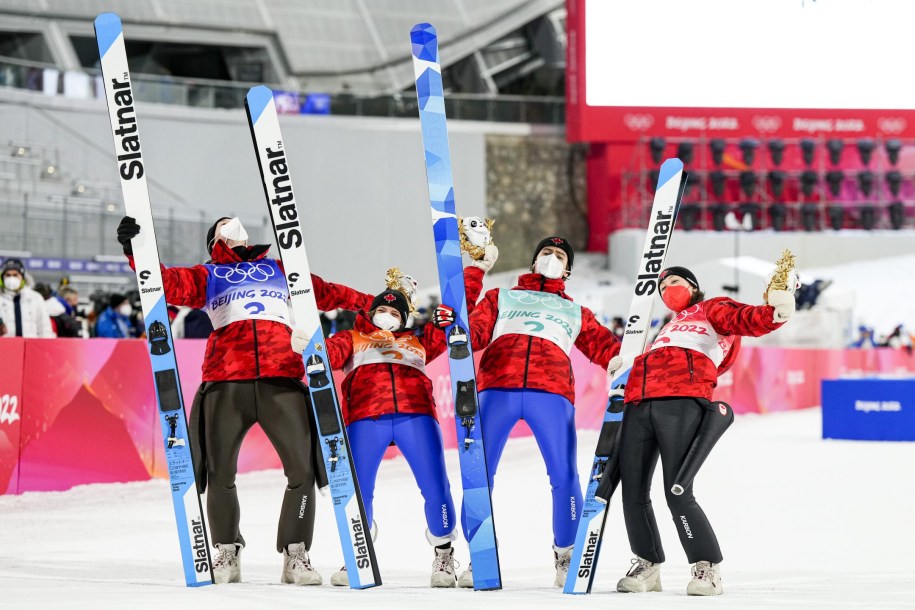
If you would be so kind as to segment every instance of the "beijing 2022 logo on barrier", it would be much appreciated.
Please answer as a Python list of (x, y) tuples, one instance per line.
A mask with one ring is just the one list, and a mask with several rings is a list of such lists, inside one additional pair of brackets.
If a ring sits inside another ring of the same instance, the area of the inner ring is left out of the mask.
[(0, 396), (0, 424), (12, 424), (20, 419), (18, 408), (19, 398), (15, 395), (3, 394), (5, 395)]

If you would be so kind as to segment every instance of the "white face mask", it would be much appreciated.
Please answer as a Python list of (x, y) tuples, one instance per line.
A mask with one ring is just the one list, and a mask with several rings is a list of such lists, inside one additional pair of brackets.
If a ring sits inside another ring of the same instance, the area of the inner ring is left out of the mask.
[(132, 314), (133, 310), (132, 306), (129, 304), (123, 304), (117, 308), (117, 312), (123, 316), (128, 318)]
[(400, 328), (401, 326), (401, 322), (398, 318), (391, 314), (386, 312), (378, 312), (373, 316), (372, 321), (379, 328), (392, 332)]
[(22, 279), (17, 276), (10, 276), (3, 279), (3, 286), (8, 290), (14, 292), (18, 291), (22, 285)]
[(220, 228), (219, 233), (223, 237), (228, 241), (230, 246), (243, 245), (247, 243), (248, 235), (238, 218), (232, 218)]
[(565, 264), (557, 257), (553, 254), (539, 257), (535, 264), (535, 272), (540, 274), (550, 279), (556, 279), (561, 278), (565, 270)]

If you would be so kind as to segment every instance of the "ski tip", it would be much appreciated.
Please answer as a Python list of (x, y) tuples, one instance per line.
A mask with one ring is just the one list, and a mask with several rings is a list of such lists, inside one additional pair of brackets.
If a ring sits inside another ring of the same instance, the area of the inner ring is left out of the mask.
[(104, 57), (111, 46), (122, 32), (122, 23), (120, 18), (116, 13), (111, 12), (99, 14), (94, 21), (94, 25), (100, 57)]
[(437, 41), (437, 33), (435, 27), (428, 23), (421, 23), (414, 26), (411, 30), (411, 39), (413, 56), (419, 59), (431, 62), (438, 62)]
[(121, 20), (118, 14), (111, 12), (106, 12), (98, 15), (94, 21), (95, 27), (102, 26), (108, 27), (115, 25), (121, 28)]
[(251, 88), (248, 92), (245, 99), (246, 105), (250, 114), (252, 124), (256, 123), (259, 118), (268, 105), (273, 101), (273, 93), (271, 89), (263, 85)]
[(683, 171), (683, 162), (677, 158), (672, 158), (664, 161), (660, 168), (657, 189), (659, 190), (671, 179), (679, 173)]

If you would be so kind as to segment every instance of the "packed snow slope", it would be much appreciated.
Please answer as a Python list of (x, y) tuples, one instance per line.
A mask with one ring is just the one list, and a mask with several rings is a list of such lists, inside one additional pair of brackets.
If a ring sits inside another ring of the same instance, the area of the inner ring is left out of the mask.
[[(572, 598), (551, 587), (553, 577), (548, 479), (533, 438), (510, 440), (495, 482), (494, 503), (505, 590), (490, 592), (428, 589), (432, 552), (424, 538), (422, 499), (403, 458), (385, 461), (380, 470), (374, 505), (380, 534), (376, 545), (384, 586), (359, 592), (329, 586), (330, 575), (343, 564), (329, 499), (320, 498), (312, 560), (327, 584), (309, 589), (279, 584), (281, 557), (275, 551), (276, 522), (285, 480), (278, 470), (239, 476), (243, 532), (249, 544), (242, 554), (243, 584), (188, 589), (184, 586), (167, 481), (82, 486), (66, 492), (0, 496), (0, 606), (7, 608), (281, 608), (494, 608), (664, 608), (692, 604), (747, 608), (915, 607), (915, 528), (910, 527), (915, 508), (915, 490), (910, 484), (915, 452), (914, 443), (846, 442), (820, 440), (820, 411), (810, 410), (759, 416), (739, 416), (705, 465), (696, 483), (697, 497), (714, 525), (726, 558), (722, 565), (724, 597), (704, 602), (684, 595), (690, 572), (664, 501), (660, 478), (655, 480), (654, 499), (668, 561), (662, 568), (663, 592), (637, 595), (615, 593), (615, 584), (629, 566), (630, 556), (618, 498), (613, 502), (593, 595)], [(587, 472), (597, 434), (583, 431), (579, 439), (579, 472)], [(461, 500), (457, 456), (449, 450), (447, 460), (456, 501)], [(455, 555), (463, 565), (469, 560), (466, 542), (458, 540)]]

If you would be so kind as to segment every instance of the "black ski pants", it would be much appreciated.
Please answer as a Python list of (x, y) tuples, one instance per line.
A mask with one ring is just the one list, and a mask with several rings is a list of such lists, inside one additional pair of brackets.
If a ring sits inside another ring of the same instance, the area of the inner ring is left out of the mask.
[(315, 511), (315, 479), (312, 434), (308, 413), (309, 405), (304, 389), (292, 379), (268, 379), (217, 382), (208, 388), (201, 401), (204, 419), (207, 484), (206, 502), (212, 543), (234, 543), (245, 545), (239, 528), (240, 508), (235, 484), (239, 453), (243, 439), (254, 424), (259, 424), (279, 455), (288, 481), (281, 508), (277, 538), (277, 550), (281, 551), (289, 544), (301, 542), (310, 550), (313, 538)]
[(669, 398), (626, 405), (619, 446), (620, 470), (624, 518), (632, 552), (642, 558), (655, 563), (665, 562), (665, 558), (650, 496), (651, 483), (659, 455), (661, 459), (666, 500), (683, 547), (690, 563), (699, 561), (720, 562), (722, 557), (716, 536), (706, 516), (693, 495), (693, 484), (689, 485), (680, 496), (673, 495), (670, 491), (703, 416), (704, 408), (695, 398)]

